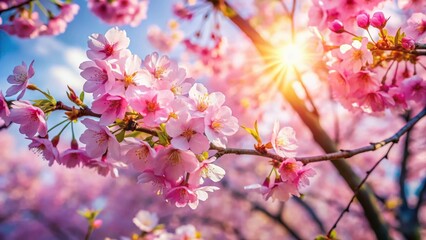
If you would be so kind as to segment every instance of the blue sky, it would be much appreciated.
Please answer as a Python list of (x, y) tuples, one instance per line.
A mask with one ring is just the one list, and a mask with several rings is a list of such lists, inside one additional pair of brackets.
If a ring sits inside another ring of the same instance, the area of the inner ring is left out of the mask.
[[(80, 9), (76, 17), (68, 26), (65, 33), (54, 37), (41, 37), (34, 39), (22, 39), (8, 35), (0, 30), (0, 88), (4, 94), (9, 85), (6, 80), (8, 76), (12, 73), (14, 67), (24, 61), (28, 64), (33, 60), (36, 74), (30, 81), (44, 90), (48, 89), (58, 100), (66, 100), (65, 90), (67, 85), (71, 86), (79, 93), (82, 89), (84, 79), (80, 77), (79, 64), (87, 59), (85, 54), (88, 36), (93, 33), (104, 33), (113, 26), (105, 24), (101, 20), (91, 13), (87, 7), (87, 1), (79, 0), (73, 2), (80, 4)], [(171, 6), (172, 1), (163, 1), (153, 0), (149, 2), (148, 14), (148, 18), (142, 21), (140, 25), (134, 28), (129, 26), (121, 26), (120, 28), (126, 30), (127, 34), (131, 38), (130, 50), (142, 58), (153, 51), (155, 51), (148, 42), (146, 37), (146, 33), (149, 26), (155, 24), (164, 29), (168, 22), (172, 17)], [(26, 99), (32, 99), (41, 98), (40, 94), (26, 94)], [(17, 127), (13, 126), (10, 130), (17, 133)], [(18, 135), (20, 140), (25, 137)], [(52, 119), (50, 125), (56, 121)], [(23, 141), (23, 146), (28, 141)], [(89, 94), (85, 95), (90, 99)]]

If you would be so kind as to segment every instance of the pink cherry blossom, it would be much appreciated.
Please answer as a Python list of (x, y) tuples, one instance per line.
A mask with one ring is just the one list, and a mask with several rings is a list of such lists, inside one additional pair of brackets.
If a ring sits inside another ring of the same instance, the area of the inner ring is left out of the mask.
[(221, 147), (225, 147), (227, 142), (227, 136), (231, 136), (237, 132), (239, 128), (238, 121), (233, 115), (232, 117), (232, 112), (230, 108), (225, 106), (220, 107), (212, 106), (207, 109), (205, 118), (204, 119), (205, 129), (205, 133), (210, 142), (215, 145)]
[(126, 32), (117, 28), (112, 28), (107, 31), (105, 35), (99, 34), (93, 34), (89, 37), (88, 46), (91, 49), (87, 51), (87, 55), (89, 59), (93, 60), (100, 59), (98, 60), (111, 59), (118, 59), (119, 57), (126, 56), (128, 53), (127, 47), (129, 46), (130, 40), (126, 35)]
[(86, 165), (93, 158), (88, 157), (86, 152), (85, 149), (68, 149), (66, 150), (60, 154), (58, 162), (60, 163), (58, 164), (64, 165), (68, 168), (74, 168), (78, 166)]
[(292, 196), (294, 196), (299, 197), (300, 195), (298, 191), (297, 187), (294, 183), (287, 181), (284, 182), (280, 180), (282, 179), (277, 179), (273, 184), (270, 191), (264, 196), (267, 201), (270, 197), (274, 200), (283, 201), (287, 201)]
[(290, 127), (285, 127), (281, 129), (279, 129), (279, 123), (277, 120), (274, 125), (273, 132), (271, 136), (271, 143), (275, 152), (279, 155), (283, 157), (288, 157), (292, 158), (296, 155), (296, 151), (298, 147), (294, 129)]
[(8, 125), (10, 123), (9, 119), (10, 111), (7, 103), (1, 91), (0, 92), (0, 119), (4, 121), (4, 124)]
[(343, 67), (353, 71), (354, 73), (359, 72), (364, 65), (368, 63), (373, 63), (373, 58), (372, 53), (368, 50), (367, 46), (368, 40), (367, 38), (363, 38), (361, 42), (357, 40), (353, 41), (351, 45), (347, 45), (345, 44), (340, 47), (342, 61), (341, 64)]
[(60, 6), (61, 11), (60, 12), (58, 16), (59, 17), (63, 19), (63, 20), (67, 22), (71, 22), (74, 18), (74, 16), (78, 13), (79, 9), (80, 8), (78, 4), (72, 3), (62, 3)]
[(154, 187), (156, 192), (160, 194), (161, 194), (171, 187), (172, 183), (167, 180), (163, 175), (157, 175), (152, 171), (154, 170), (144, 170), (138, 177), (138, 182), (139, 184), (146, 183), (151, 183)]
[(166, 200), (174, 205), (179, 208), (184, 207), (188, 205), (193, 209), (197, 208), (198, 202), (198, 197), (194, 190), (186, 186), (178, 186), (171, 188), (165, 195)]
[(407, 21), (407, 25), (405, 29), (404, 29), (407, 36), (414, 39), (414, 40), (423, 42), (425, 41), (426, 33), (426, 14), (422, 13), (415, 13), (411, 15), (411, 16)]
[(87, 61), (80, 64), (79, 69), (83, 70), (80, 74), (83, 78), (87, 80), (83, 86), (83, 90), (89, 93), (93, 93), (94, 97), (98, 97), (98, 96), (110, 91), (115, 83), (115, 77), (113, 73), (115, 71), (109, 62), (100, 60), (96, 60), (92, 61)]
[[(214, 182), (218, 182), (224, 177), (226, 173), (225, 170), (217, 165), (216, 165), (212, 163), (218, 159), (216, 157), (212, 157), (203, 161), (202, 160), (200, 168), (196, 171), (199, 171), (199, 178), (200, 177), (204, 178), (208, 178)], [(197, 175), (198, 173), (191, 173), (191, 178), (193, 175)]]
[(103, 125), (107, 125), (112, 123), (118, 118), (122, 119), (125, 115), (127, 108), (128, 104), (125, 98), (121, 96), (113, 96), (109, 94), (105, 94), (96, 100), (92, 104), (92, 111), (101, 115), (99, 123)]
[(371, 72), (366, 70), (364, 70), (356, 73), (352, 75), (348, 78), (348, 84), (349, 82), (351, 94), (356, 95), (354, 96), (364, 95), (367, 93), (378, 90), (381, 84), (374, 73)]
[(138, 95), (142, 92), (146, 91), (146, 88), (150, 86), (151, 82), (150, 76), (141, 70), (141, 59), (136, 55), (130, 55), (121, 59), (117, 62), (118, 70), (113, 72), (116, 80), (113, 86), (109, 92), (112, 95), (118, 95), (125, 96), (130, 99)]
[(98, 159), (92, 159), (87, 162), (85, 162), (85, 166), (91, 168), (95, 169), (99, 175), (103, 176), (107, 176), (109, 173), (111, 177), (116, 178), (120, 175), (119, 174), (118, 169), (127, 166), (123, 163), (119, 162), (111, 162), (108, 160), (106, 155), (103, 155), (100, 160)]
[(142, 210), (140, 210), (133, 219), (133, 223), (142, 231), (146, 232), (150, 232), (158, 225), (159, 219), (157, 215), (157, 214)]
[(40, 153), (45, 160), (49, 161), (49, 166), (53, 166), (54, 161), (59, 159), (59, 154), (58, 150), (54, 147), (52, 143), (49, 139), (46, 138), (34, 137), (27, 138), (32, 141), (29, 145), (29, 148), (34, 150), (35, 152)]
[(0, 25), (0, 29), (5, 31), (11, 35), (15, 35), (21, 38), (34, 38), (39, 36), (40, 32), (45, 31), (46, 27), (39, 19), (38, 12), (31, 12), (25, 9), (20, 11), (20, 15), (14, 17), (10, 24)]
[(368, 113), (377, 112), (381, 112), (385, 110), (385, 108), (394, 106), (396, 104), (395, 103), (392, 97), (387, 93), (379, 90), (379, 91), (370, 92), (363, 96), (360, 96), (358, 103), (361, 108), (364, 111)]
[(312, 168), (308, 166), (304, 166), (304, 167), (297, 171), (296, 177), (292, 180), (292, 184), (293, 182), (297, 187), (299, 189), (305, 187), (307, 187), (310, 183), (309, 177), (310, 178), (316, 175), (316, 173)]
[(114, 1), (100, 0), (88, 0), (88, 6), (91, 11), (105, 22), (109, 24), (120, 25), (128, 24), (133, 27), (135, 27), (140, 24), (141, 21), (146, 18), (147, 15), (148, 1), (144, 0), (118, 0)]
[(401, 46), (405, 49), (411, 51), (415, 49), (415, 43), (414, 39), (413, 39), (409, 37), (403, 37), (401, 40)]
[(300, 195), (298, 191), (297, 187), (293, 182), (287, 181), (282, 181), (281, 178), (277, 178), (272, 181), (272, 183), (268, 177), (262, 184), (263, 185), (258, 184), (250, 185), (251, 186), (246, 186), (245, 189), (250, 190), (258, 190), (263, 196), (265, 200), (272, 198), (273, 200), (286, 201), (293, 195), (295, 196), (299, 196)]
[(159, 91), (151, 90), (131, 100), (130, 105), (143, 116), (143, 123), (147, 126), (151, 126), (153, 127), (157, 125), (166, 121), (169, 115), (170, 110), (168, 108), (169, 104), (173, 101), (174, 97), (173, 92), (166, 90)]
[(394, 109), (402, 113), (402, 112), (408, 108), (407, 101), (405, 96), (402, 92), (401, 88), (395, 87), (391, 87), (388, 92), (389, 94), (393, 99), (395, 103)]
[(135, 169), (139, 171), (143, 171), (147, 169), (153, 169), (153, 162), (156, 156), (156, 151), (146, 142), (136, 138), (127, 138), (123, 141), (126, 143), (125, 147), (127, 151), (124, 155), (124, 159), (126, 159), (126, 163), (130, 165)]
[(87, 128), (80, 137), (80, 141), (86, 144), (86, 150), (89, 157), (95, 158), (100, 157), (108, 151), (108, 154), (112, 156), (115, 159), (120, 159), (120, 146), (115, 137), (106, 126), (101, 125), (97, 122), (91, 119), (87, 118), (81, 121)]
[(169, 59), (169, 57), (165, 56), (166, 55), (161, 56), (156, 52), (153, 53), (148, 55), (144, 58), (143, 64), (144, 66), (153, 77), (154, 78), (158, 80), (163, 80), (168, 79), (168, 76), (173, 72), (178, 71), (178, 68), (177, 63)]
[(199, 118), (191, 119), (191, 118), (188, 112), (177, 119), (172, 119), (167, 123), (166, 128), (168, 135), (172, 138), (171, 143), (174, 148), (182, 150), (186, 150), (191, 149), (194, 153), (199, 154), (209, 149), (209, 141), (204, 134), (204, 123), (203, 119)]
[(71, 3), (66, 3), (58, 5), (59, 6), (61, 10), (59, 14), (57, 16), (50, 18), (46, 29), (39, 34), (43, 35), (56, 35), (65, 32), (65, 30), (67, 26), (67, 24), (73, 20), (75, 15), (77, 14), (79, 9), (79, 5)]
[(193, 152), (189, 151), (184, 151), (172, 148), (173, 147), (168, 147), (158, 152), (154, 169), (156, 175), (164, 175), (167, 180), (171, 182), (177, 182), (181, 179), (185, 177), (187, 173), (191, 173), (199, 168), (199, 163), (196, 157)]
[(426, 82), (423, 78), (418, 75), (415, 75), (412, 77), (404, 80), (401, 84), (402, 91), (405, 96), (408, 100), (413, 100), (420, 103), (425, 103), (426, 101)]
[(297, 161), (293, 158), (288, 158), (288, 159), (282, 162), (279, 168), (279, 172), (281, 176), (282, 181), (292, 181), (298, 177), (298, 171), (302, 169), (303, 165), (301, 162)]
[(206, 90), (205, 86), (199, 83), (195, 83), (192, 87), (189, 92), (189, 98), (193, 101), (190, 101), (190, 110), (194, 111), (194, 116), (198, 116), (201, 117), (205, 116), (205, 112), (209, 106), (221, 107), (222, 106), (225, 100), (225, 96), (221, 93), (220, 92), (216, 92), (209, 94), (207, 88)]
[(180, 18), (180, 19), (185, 20), (191, 20), (193, 16), (193, 15), (182, 3), (178, 2), (178, 3), (173, 4), (173, 14)]
[(170, 33), (166, 33), (160, 29), (157, 25), (153, 25), (148, 28), (147, 36), (148, 40), (152, 46), (160, 51), (165, 53), (169, 52), (175, 48), (176, 46), (181, 40), (183, 36), (182, 32), (179, 31)]
[(18, 95), (17, 100), (21, 99), (25, 93), (26, 89), (28, 85), (28, 80), (34, 76), (35, 72), (33, 66), (34, 60), (33, 60), (27, 70), (27, 66), (24, 61), (21, 65), (16, 66), (13, 71), (13, 75), (9, 75), (7, 79), (8, 83), (12, 84), (12, 86), (6, 90), (6, 97), (12, 96), (16, 94), (21, 91), (22, 92)]
[(20, 133), (24, 134), (28, 137), (33, 137), (37, 132), (41, 137), (45, 137), (47, 134), (47, 128), (46, 124), (45, 115), (43, 111), (39, 108), (32, 105), (27, 101), (14, 101), (12, 107), (10, 114), (10, 121), (14, 123), (21, 124), (19, 129)]
[(194, 240), (199, 238), (197, 232), (196, 228), (192, 225), (182, 225), (184, 226), (180, 226), (175, 230), (176, 236), (175, 234), (176, 240), (183, 240), (194, 239)]

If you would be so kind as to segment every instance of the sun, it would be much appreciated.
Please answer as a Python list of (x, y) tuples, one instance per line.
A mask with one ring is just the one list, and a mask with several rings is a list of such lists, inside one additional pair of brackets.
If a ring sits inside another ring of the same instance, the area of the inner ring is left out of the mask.
[(306, 64), (307, 59), (306, 58), (306, 54), (303, 47), (296, 44), (288, 44), (284, 46), (279, 48), (278, 49), (278, 60), (282, 68), (283, 67), (298, 67), (302, 65)]

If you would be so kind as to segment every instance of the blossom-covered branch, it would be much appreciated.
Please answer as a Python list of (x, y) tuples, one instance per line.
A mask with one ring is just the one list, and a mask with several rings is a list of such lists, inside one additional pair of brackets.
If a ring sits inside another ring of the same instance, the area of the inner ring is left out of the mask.
[[(362, 153), (377, 150), (390, 143), (397, 143), (402, 136), (408, 131), (421, 119), (426, 115), (426, 107), (421, 112), (411, 119), (399, 130), (395, 134), (390, 137), (376, 143), (372, 143), (366, 146), (350, 150), (341, 150), (337, 152), (321, 155), (316, 156), (300, 157), (294, 157), (294, 159), (303, 163), (303, 164), (307, 164), (315, 162), (334, 160), (338, 160), (344, 158), (349, 158)], [(212, 145), (211, 148), (218, 151), (215, 156), (218, 157), (228, 154), (245, 155), (252, 155), (264, 157), (274, 159), (280, 161), (285, 161), (287, 158), (271, 153), (262, 153), (258, 151), (250, 149), (227, 148), (223, 148)]]

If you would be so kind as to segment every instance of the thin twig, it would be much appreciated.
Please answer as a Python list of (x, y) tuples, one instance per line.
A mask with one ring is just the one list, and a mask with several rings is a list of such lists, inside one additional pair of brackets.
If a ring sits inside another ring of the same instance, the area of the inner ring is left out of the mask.
[[(390, 143), (397, 143), (401, 137), (417, 123), (421, 119), (426, 115), (426, 107), (422, 111), (410, 120), (399, 130), (392, 136), (381, 141), (376, 143), (372, 143), (366, 146), (350, 150), (341, 150), (337, 152), (315, 156), (299, 157), (295, 157), (295, 160), (300, 161), (305, 164), (316, 162), (332, 160), (338, 160), (344, 158), (348, 158), (352, 157), (361, 153), (373, 151), (377, 150), (385, 146)], [(228, 148), (223, 148), (215, 146), (211, 146), (211, 150), (216, 150), (218, 151), (215, 156), (219, 157), (226, 154), (247, 155), (252, 155), (275, 159), (275, 160), (280, 161), (285, 161), (287, 158), (282, 157), (278, 155), (270, 153), (261, 153), (255, 150), (248, 149)]]
[(327, 237), (330, 237), (332, 233), (332, 232), (337, 226), (337, 225), (340, 221), (345, 213), (348, 212), (351, 205), (357, 196), (357, 195), (364, 184), (368, 178), (371, 174), (376, 168), (383, 160), (388, 158), (388, 155), (395, 143), (392, 143), (390, 147), (388, 149), (385, 154), (380, 160), (376, 162), (372, 168), (366, 172), (366, 175), (362, 180), (355, 190), (353, 195), (346, 207), (340, 214), (339, 216), (333, 225), (330, 229), (327, 234)]
[(28, 0), (26, 1), (21, 3), (5, 9), (1, 10), (0, 9), (0, 14), (2, 14), (4, 12), (12, 10), (18, 8), (22, 7), (34, 1), (35, 0)]
[(316, 114), (314, 115), (319, 116), (319, 113), (309, 92), (306, 86), (303, 81), (300, 73), (297, 68), (294, 68), (294, 69), (296, 76), (297, 80), (301, 85), (304, 90), (305, 93), (308, 101), (310, 104), (311, 105), (313, 114)]

